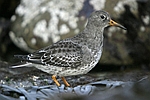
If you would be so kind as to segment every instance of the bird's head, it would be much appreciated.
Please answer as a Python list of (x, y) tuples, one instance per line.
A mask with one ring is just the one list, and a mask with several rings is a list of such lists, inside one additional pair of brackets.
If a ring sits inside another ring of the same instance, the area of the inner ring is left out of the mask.
[(111, 19), (109, 14), (106, 12), (102, 10), (98, 10), (100, 11), (96, 11), (92, 13), (88, 19), (88, 24), (89, 24), (95, 27), (100, 28), (104, 28), (108, 26), (117, 26), (123, 29), (127, 29), (125, 27), (120, 24), (119, 24)]

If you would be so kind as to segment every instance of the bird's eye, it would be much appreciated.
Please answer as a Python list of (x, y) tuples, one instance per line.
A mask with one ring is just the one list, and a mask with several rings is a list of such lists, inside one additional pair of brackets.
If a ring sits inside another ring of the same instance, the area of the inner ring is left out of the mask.
[(106, 18), (106, 16), (104, 15), (99, 16), (101, 17), (101, 19), (105, 20)]

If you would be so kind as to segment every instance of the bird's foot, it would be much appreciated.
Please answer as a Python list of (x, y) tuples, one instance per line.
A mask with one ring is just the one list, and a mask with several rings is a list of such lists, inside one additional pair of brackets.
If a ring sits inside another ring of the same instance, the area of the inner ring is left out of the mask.
[(55, 83), (57, 86), (61, 86), (60, 85), (56, 78), (56, 75), (54, 75), (53, 74), (52, 79)]
[(62, 80), (67, 87), (71, 86), (70, 85), (66, 80), (65, 77), (61, 77), (62, 79)]

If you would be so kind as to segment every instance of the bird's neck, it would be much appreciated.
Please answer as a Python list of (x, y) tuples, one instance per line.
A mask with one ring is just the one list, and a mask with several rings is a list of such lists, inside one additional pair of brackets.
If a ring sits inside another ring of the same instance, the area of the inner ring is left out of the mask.
[(94, 49), (101, 48), (103, 44), (103, 33), (104, 29), (96, 28), (92, 27), (94, 28), (90, 27), (91, 28), (86, 27), (83, 32), (74, 37), (74, 42), (77, 42), (78, 44), (85, 45), (92, 49)]
[(99, 39), (98, 40), (103, 37), (103, 34), (104, 28), (100, 28), (90, 27), (88, 29), (88, 27), (84, 29), (83, 34), (86, 38), (95, 39), (93, 40), (97, 39), (95, 40)]

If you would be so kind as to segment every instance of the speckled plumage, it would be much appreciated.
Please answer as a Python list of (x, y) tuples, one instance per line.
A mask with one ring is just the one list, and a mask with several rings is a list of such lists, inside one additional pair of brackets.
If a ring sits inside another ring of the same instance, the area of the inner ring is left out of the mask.
[(85, 74), (91, 70), (98, 62), (100, 58), (102, 53), (103, 43), (103, 32), (105, 27), (115, 25), (125, 29), (124, 27), (117, 23), (111, 20), (109, 15), (107, 12), (103, 11), (96, 11), (91, 14), (92, 15), (88, 18), (88, 22), (84, 30), (79, 34), (74, 37), (65, 39), (56, 43), (55, 43), (52, 45), (37, 51), (31, 54), (22, 56), (18, 55), (17, 57), (20, 58), (28, 63), (28, 66), (34, 66), (39, 69), (50, 74), (51, 74), (63, 77), (63, 76), (67, 76), (76, 75)]

